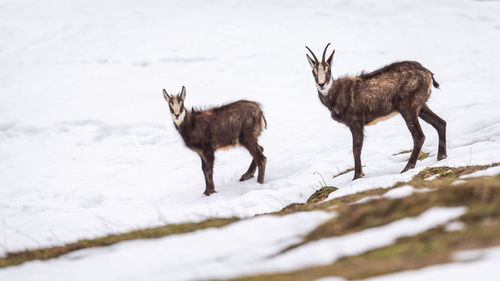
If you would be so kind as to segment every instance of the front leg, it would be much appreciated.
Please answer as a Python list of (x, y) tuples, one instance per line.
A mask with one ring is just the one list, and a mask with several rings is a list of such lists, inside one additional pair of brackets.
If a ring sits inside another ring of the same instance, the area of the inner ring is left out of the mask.
[(363, 141), (364, 135), (363, 130), (363, 126), (351, 126), (350, 129), (352, 134), (353, 142), (353, 153), (355, 165), (355, 172), (353, 180), (355, 180), (364, 176), (364, 174), (362, 171), (361, 159), (360, 159)]
[(206, 152), (201, 155), (202, 167), (202, 169), (204, 174), (206, 186), (205, 190), (203, 194), (207, 196), (209, 196), (213, 193), (215, 193), (215, 191), (213, 179), (213, 171), (214, 157), (214, 153), (212, 152)]

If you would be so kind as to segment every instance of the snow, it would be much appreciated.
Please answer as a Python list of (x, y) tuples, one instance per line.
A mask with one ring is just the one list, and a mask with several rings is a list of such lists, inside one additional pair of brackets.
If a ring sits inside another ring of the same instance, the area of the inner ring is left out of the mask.
[(500, 166), (495, 166), (497, 167), (492, 167), (484, 170), (480, 170), (472, 173), (470, 174), (460, 176), (461, 179), (479, 177), (488, 176), (492, 176), (499, 175), (500, 173)]
[(458, 185), (466, 183), (466, 181), (464, 180), (455, 180), (455, 181), (450, 184), (453, 185)]
[(77, 251), (57, 259), (31, 262), (18, 266), (6, 268), (0, 271), (0, 280), (82, 280), (97, 280), (104, 276), (109, 280), (132, 280), (143, 279), (146, 275), (148, 280), (207, 280), (235, 277), (250, 274), (291, 270), (319, 264), (328, 264), (343, 256), (357, 254), (393, 243), (397, 238), (417, 234), (456, 218), (466, 212), (464, 207), (433, 208), (416, 217), (402, 219), (382, 226), (369, 229), (356, 233), (337, 237), (327, 238), (311, 242), (282, 254), (276, 255), (282, 250), (301, 241), (301, 237), (329, 218), (331, 214), (317, 211), (291, 214), (283, 217), (273, 216), (262, 216), (232, 224), (226, 227), (203, 230), (192, 233), (171, 236), (151, 241), (136, 241), (117, 244), (109, 247)]
[(405, 185), (400, 187), (392, 189), (383, 194), (383, 197), (394, 199), (406, 197), (410, 195), (415, 192), (426, 192), (430, 190), (429, 188), (416, 189), (411, 186), (407, 185)]
[(488, 281), (498, 281), (498, 265), (500, 262), (500, 247), (495, 247), (493, 248), (459, 252), (455, 254), (455, 261), (465, 261), (463, 262), (432, 266), (417, 270), (402, 272), (378, 277), (370, 279), (365, 279), (368, 281), (382, 281), (403, 280), (407, 281), (430, 280), (444, 280), (465, 281), (477, 279)]
[(466, 224), (464, 222), (458, 221), (452, 221), (454, 222), (449, 222), (449, 223), (445, 225), (445, 231), (451, 232), (456, 231), (460, 231), (465, 229), (466, 228)]
[(426, 188), (422, 188), (416, 189), (412, 186), (408, 185), (403, 185), (403, 186), (391, 189), (381, 195), (366, 196), (350, 204), (356, 204), (365, 203), (372, 200), (385, 198), (394, 199), (403, 198), (408, 196), (414, 193), (428, 192), (433, 190), (434, 189)]
[(437, 178), (438, 176), (439, 178), (439, 174), (435, 174), (437, 175), (433, 175), (427, 178), (424, 179), (427, 181), (431, 181)]
[[(457, 166), (497, 162), (500, 158), (500, 117), (498, 110), (497, 79), (500, 73), (500, 39), (500, 3), (464, 0), (422, 1), (256, 1), (159, 1), (77, 0), (71, 1), (3, 0), (0, 8), (0, 257), (10, 251), (56, 245), (133, 229), (217, 217), (247, 217), (278, 210), (291, 203), (304, 202), (319, 187), (316, 172), (324, 176), (327, 184), (338, 187), (330, 199), (408, 180), (426, 166)], [(392, 155), (413, 145), (410, 134), (400, 116), (366, 128), (362, 158), (366, 177), (352, 182), (353, 172), (332, 179), (339, 170), (353, 166), (351, 136), (348, 128), (332, 120), (318, 99), (310, 69), (305, 57), (306, 44), (318, 53), (330, 40), (336, 49), (333, 71), (334, 76), (374, 69), (396, 60), (415, 59), (434, 72), (442, 88), (434, 91), (428, 103), (431, 109), (447, 121), (448, 158), (438, 162), (436, 158), (438, 142), (436, 131), (429, 125), (421, 122), (426, 138), (423, 150), (431, 154), (413, 170), (400, 175), (408, 155)], [(268, 160), (265, 184), (257, 184), (255, 180), (237, 182), (251, 161), (248, 152), (239, 149), (216, 154), (214, 177), (217, 193), (209, 197), (202, 196), (204, 182), (198, 157), (186, 148), (174, 128), (161, 92), (164, 87), (171, 93), (178, 92), (183, 84), (187, 89), (186, 106), (215, 105), (238, 99), (256, 100), (262, 104), (269, 127), (260, 138)]]

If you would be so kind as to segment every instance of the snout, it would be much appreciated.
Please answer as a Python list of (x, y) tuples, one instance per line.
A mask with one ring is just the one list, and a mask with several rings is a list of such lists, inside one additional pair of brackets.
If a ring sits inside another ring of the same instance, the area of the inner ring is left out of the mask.
[(321, 89), (325, 89), (324, 88), (325, 83), (318, 83), (318, 85)]
[(180, 115), (180, 114), (181, 113), (177, 114), (174, 113), (175, 118), (178, 119)]

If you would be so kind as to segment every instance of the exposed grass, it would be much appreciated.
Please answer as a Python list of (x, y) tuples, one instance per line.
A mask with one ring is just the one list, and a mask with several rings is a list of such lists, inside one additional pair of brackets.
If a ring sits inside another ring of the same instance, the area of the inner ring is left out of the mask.
[(420, 160), (420, 161), (425, 159), (429, 157), (429, 153), (423, 152), (421, 151), (419, 154), (418, 158), (416, 159)]
[(414, 176), (410, 182), (397, 182), (394, 186), (387, 188), (378, 188), (345, 196), (331, 200), (325, 201), (318, 204), (311, 204), (312, 198), (315, 196), (316, 192), (308, 199), (308, 203), (293, 203), (276, 212), (270, 213), (273, 215), (285, 215), (296, 212), (318, 210), (329, 210), (333, 206), (341, 206), (350, 204), (359, 200), (365, 197), (379, 195), (384, 193), (393, 188), (409, 184), (417, 188), (422, 187), (430, 187), (435, 184), (433, 181), (425, 181), (426, 178), (436, 175), (442, 180), (446, 179), (446, 183), (450, 183), (458, 179), (459, 176), (471, 173), (477, 171), (500, 165), (500, 161), (489, 165), (478, 165), (453, 168), (445, 166), (441, 167), (429, 167), (424, 169)]
[(335, 175), (333, 176), (332, 177), (332, 178), (336, 178), (337, 177), (348, 173), (352, 171), (354, 171), (354, 167), (350, 167), (352, 168), (348, 168), (342, 171), (341, 171)]
[[(349, 168), (348, 168), (342, 171), (340, 171), (335, 175), (331, 177), (334, 178), (335, 178), (348, 173), (355, 170), (355, 168), (353, 167)], [(365, 165), (362, 165), (362, 167), (365, 167)]]
[[(349, 204), (367, 196), (379, 195), (384, 193), (391, 189), (376, 189), (343, 197), (338, 200), (331, 200), (322, 205), (316, 208), (326, 209), (333, 204), (337, 204), (336, 211), (338, 215), (324, 223), (307, 235), (303, 241), (284, 249), (284, 252), (295, 248), (312, 241), (328, 237), (344, 235), (366, 229), (371, 227), (383, 225), (402, 218), (416, 216), (428, 209), (436, 205), (443, 206), (452, 206), (455, 204), (464, 204), (462, 196), (455, 191), (451, 192), (448, 190), (443, 191), (442, 187), (447, 187), (460, 176), (499, 165), (500, 163), (494, 163), (490, 165), (483, 165), (469, 166), (454, 168), (446, 167), (426, 168), (413, 177), (412, 181), (405, 183), (397, 183), (395, 187), (405, 184), (409, 184), (418, 187), (428, 187), (436, 189), (439, 196), (435, 196), (436, 192), (415, 194), (411, 196), (393, 200), (389, 199), (380, 199), (362, 204)], [(433, 175), (441, 175), (432, 181), (424, 181), (424, 179)], [(439, 192), (450, 192), (449, 196), (456, 195), (457, 197), (448, 198)], [(301, 206), (304, 210), (311, 207), (307, 206)], [(446, 203), (438, 199), (447, 199)]]
[[(434, 192), (419, 193), (400, 199), (380, 199), (361, 204), (337, 207), (338, 217), (326, 222), (307, 235), (301, 245), (310, 241), (326, 237), (342, 235), (372, 226), (383, 224), (402, 217), (418, 215), (433, 206), (467, 206), (467, 213), (458, 219), (467, 225), (463, 231), (447, 232), (440, 226), (415, 236), (399, 239), (395, 244), (370, 251), (354, 256), (345, 257), (330, 265), (310, 267), (306, 269), (280, 274), (257, 275), (241, 278), (237, 280), (313, 280), (327, 276), (341, 276), (349, 280), (360, 279), (406, 270), (416, 269), (431, 265), (451, 262), (451, 255), (454, 251), (500, 245), (500, 176), (467, 179), (465, 183), (458, 185), (449, 185), (460, 175), (498, 164), (484, 166), (474, 166), (455, 168), (449, 168), (445, 177), (424, 182), (434, 188)], [(418, 184), (422, 183), (419, 176), (412, 184)], [(442, 170), (438, 169), (431, 173), (440, 174)]]
[[(488, 165), (478, 165), (453, 168), (445, 166), (443, 167), (433, 167), (425, 168), (412, 178), (411, 182), (397, 182), (394, 186), (387, 188), (378, 188), (345, 196), (331, 200), (325, 201), (326, 202), (315, 201), (316, 192), (308, 199), (308, 203), (293, 203), (276, 212), (270, 213), (273, 215), (285, 215), (296, 212), (318, 210), (328, 210), (333, 206), (340, 206), (349, 204), (357, 201), (365, 197), (379, 195), (384, 193), (393, 188), (408, 184), (412, 185), (417, 188), (422, 187), (431, 187), (434, 183), (429, 181), (425, 181), (426, 178), (436, 175), (441, 179), (447, 178), (447, 184), (455, 181), (459, 176), (471, 173), (477, 171), (500, 165), (500, 163), (495, 163)], [(347, 173), (349, 169), (348, 169), (340, 173), (343, 174)], [(318, 204), (311, 204), (311, 202), (321, 202)]]
[(426, 168), (418, 173), (418, 174), (414, 176), (412, 180), (423, 180), (429, 177), (436, 175), (444, 175), (452, 168), (445, 166), (441, 167), (430, 167)]
[(197, 223), (191, 223), (175, 224), (152, 228), (142, 229), (120, 234), (115, 234), (93, 239), (84, 239), (76, 242), (63, 245), (39, 249), (27, 250), (13, 253), (9, 253), (4, 257), (0, 258), (0, 268), (14, 265), (18, 265), (28, 261), (37, 260), (45, 260), (58, 257), (73, 251), (87, 248), (107, 246), (124, 241), (140, 239), (153, 239), (175, 234), (180, 234), (213, 227), (222, 227), (239, 220), (236, 218), (229, 218), (227, 219), (211, 219)]
[(472, 173), (476, 171), (482, 170), (500, 165), (500, 161), (492, 164), (486, 165), (475, 165), (452, 168), (447, 166), (441, 167), (432, 167), (426, 168), (413, 177), (412, 182), (422, 180), (431, 176), (438, 175), (439, 178), (448, 178), (452, 180), (456, 180), (460, 176)]
[[(417, 159), (419, 160), (423, 160), (429, 157), (429, 153), (427, 153), (422, 151), (421, 150)], [(409, 150), (404, 150), (398, 153), (393, 154), (393, 156), (404, 154), (410, 153), (414, 151), (411, 149)], [(407, 160), (409, 160), (408, 158)]]
[(370, 196), (380, 195), (386, 192), (388, 189), (378, 188), (376, 189), (368, 190), (366, 191), (345, 196), (322, 202), (317, 203), (313, 203), (309, 202), (313, 198), (314, 194), (308, 199), (308, 203), (294, 203), (289, 205), (285, 207), (280, 211), (269, 213), (272, 215), (285, 215), (296, 212), (300, 212), (317, 210), (330, 211), (333, 207), (337, 207), (350, 204), (359, 200), (365, 197)]
[(328, 195), (332, 192), (336, 191), (338, 188), (331, 186), (325, 186), (313, 193), (307, 201), (307, 203), (315, 203), (320, 202), (328, 198)]

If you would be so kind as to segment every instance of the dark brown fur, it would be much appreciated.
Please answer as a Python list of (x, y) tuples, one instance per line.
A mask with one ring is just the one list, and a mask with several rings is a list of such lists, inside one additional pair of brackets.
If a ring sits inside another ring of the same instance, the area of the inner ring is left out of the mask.
[[(318, 90), (318, 94), (321, 101), (330, 111), (333, 119), (346, 125), (350, 128), (353, 138), (353, 154), (355, 162), (355, 179), (363, 176), (362, 167), (360, 158), (364, 135), (363, 130), (364, 126), (395, 112), (400, 113), (412, 135), (414, 144), (413, 150), (409, 160), (402, 172), (415, 167), (416, 162), (425, 138), (419, 123), (418, 117), (430, 124), (437, 130), (439, 137), (438, 160), (446, 158), (446, 122), (430, 110), (426, 104), (431, 92), (432, 85), (436, 88), (440, 86), (433, 77), (433, 73), (419, 63), (412, 61), (405, 61), (393, 63), (377, 70), (354, 77), (344, 77), (337, 79), (331, 78), (331, 65), (332, 55), (325, 63), (323, 54), (323, 62), (315, 61), (308, 57), (313, 67), (324, 67), (328, 68), (326, 80), (332, 79), (332, 86), (325, 96)], [(316, 76), (317, 71), (312, 70), (318, 83)]]
[[(199, 154), (202, 162), (202, 169), (204, 173), (206, 186), (204, 194), (209, 195), (215, 192), (213, 180), (213, 173), (214, 155), (215, 151), (237, 146), (245, 147), (252, 154), (253, 159), (246, 173), (241, 176), (240, 181), (243, 181), (252, 178), (258, 167), (258, 182), (263, 184), (265, 174), (266, 158), (263, 154), (263, 147), (258, 144), (258, 138), (262, 131), (266, 126), (265, 118), (261, 109), (258, 103), (244, 100), (241, 100), (218, 107), (201, 110), (193, 109), (189, 111), (183, 108), (186, 112), (183, 122), (178, 126), (174, 123), (184, 142), (187, 147)], [(168, 99), (181, 99), (183, 107), (183, 100), (181, 95), (165, 97)]]

